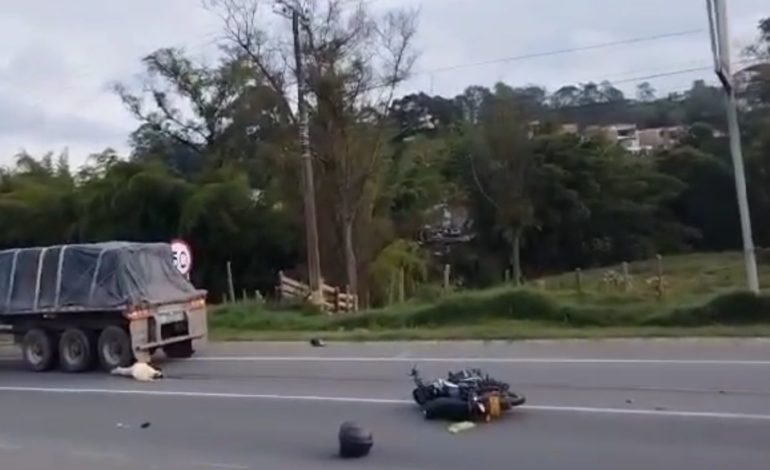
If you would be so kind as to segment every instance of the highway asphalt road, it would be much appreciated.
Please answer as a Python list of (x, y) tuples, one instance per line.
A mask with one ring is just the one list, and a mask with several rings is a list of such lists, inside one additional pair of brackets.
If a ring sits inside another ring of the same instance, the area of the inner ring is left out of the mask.
[[(211, 344), (193, 360), (163, 363), (168, 379), (149, 384), (97, 373), (71, 375), (54, 372), (39, 374), (24, 371), (12, 350), (0, 350), (0, 468), (6, 470), (229, 469), (302, 469), (306, 468), (439, 469), (498, 468), (535, 469), (767, 469), (770, 461), (770, 342), (758, 340), (635, 341), (586, 342), (333, 344), (317, 349), (304, 344)], [(504, 419), (454, 436), (443, 423), (425, 422), (409, 398), (411, 387), (408, 371), (415, 363), (426, 375), (443, 374), (450, 368), (477, 365), (506, 380), (528, 397), (528, 403)], [(341, 462), (335, 455), (337, 429), (344, 420), (356, 420), (373, 430), (375, 442), (371, 455), (362, 460)]]

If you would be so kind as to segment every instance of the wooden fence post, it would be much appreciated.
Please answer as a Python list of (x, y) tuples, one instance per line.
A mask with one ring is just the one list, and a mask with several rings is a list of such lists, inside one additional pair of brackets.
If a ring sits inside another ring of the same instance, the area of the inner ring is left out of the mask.
[(406, 299), (405, 286), (405, 274), (404, 269), (402, 266), (399, 270), (399, 274), (398, 289), (399, 289), (398, 294), (399, 303), (404, 303)]
[(579, 295), (583, 296), (583, 294), (582, 272), (581, 268), (576, 268), (575, 273), (576, 288)]
[(333, 311), (336, 313), (344, 310), (342, 307), (341, 300), (340, 291), (339, 287), (335, 287), (334, 290)]
[(228, 293), (229, 293), (230, 301), (234, 303), (236, 302), (233, 279), (231, 263), (230, 261), (227, 261), (226, 267), (227, 271)]
[(450, 286), (451, 267), (448, 263), (444, 265), (443, 278), (443, 284), (444, 290), (449, 290)]
[(656, 287), (658, 300), (662, 298), (664, 293), (663, 276), (663, 272), (662, 255), (658, 254), (656, 257), (656, 265), (657, 283)]
[(350, 290), (350, 286), (346, 284), (345, 289), (345, 309), (347, 312), (354, 311), (352, 312), (358, 311), (358, 299), (357, 295), (352, 294)]
[(275, 293), (277, 298), (279, 302), (283, 302), (284, 299), (282, 285), (283, 287), (283, 271), (279, 269), (278, 276), (278, 283), (276, 287), (276, 291)]
[(623, 261), (622, 266), (622, 275), (623, 289), (626, 293), (629, 289), (630, 284), (629, 267), (628, 262)]

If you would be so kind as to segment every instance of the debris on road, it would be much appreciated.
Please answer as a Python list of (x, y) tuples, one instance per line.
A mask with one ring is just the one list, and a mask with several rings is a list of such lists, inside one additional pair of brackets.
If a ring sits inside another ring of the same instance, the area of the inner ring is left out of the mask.
[(131, 377), (138, 381), (152, 381), (165, 377), (162, 371), (153, 367), (146, 363), (142, 362), (137, 362), (129, 367), (115, 367), (110, 373), (113, 375)]
[(314, 347), (325, 347), (326, 345), (322, 338), (313, 338), (310, 340), (310, 344)]
[(412, 368), (411, 375), (416, 386), (412, 392), (413, 399), (421, 408), (426, 419), (439, 419), (457, 422), (470, 421), (481, 421), (486, 422), (501, 417), (504, 412), (525, 403), (525, 396), (510, 391), (509, 384), (497, 380), (477, 369), (449, 372), (446, 379), (440, 378), (428, 383), (423, 380), (416, 368)]
[(346, 422), (341, 425), (339, 432), (339, 453), (342, 458), (359, 458), (367, 455), (373, 445), (373, 438), (372, 433), (356, 423), (352, 422)]
[[(131, 429), (132, 427), (131, 425), (121, 422), (119, 422), (115, 424), (117, 428), (126, 429)], [(149, 422), (143, 422), (138, 426), (142, 429), (146, 429), (150, 427), (151, 423)]]
[(455, 434), (469, 430), (475, 428), (476, 424), (470, 421), (464, 421), (455, 423), (449, 425), (448, 430), (450, 433)]

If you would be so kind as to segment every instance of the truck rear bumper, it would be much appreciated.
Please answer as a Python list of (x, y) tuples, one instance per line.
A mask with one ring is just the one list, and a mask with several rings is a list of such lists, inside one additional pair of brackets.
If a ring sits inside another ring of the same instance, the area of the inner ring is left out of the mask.
[(166, 345), (171, 344), (182, 342), (190, 340), (197, 340), (202, 339), (206, 336), (203, 334), (193, 334), (189, 335), (181, 336), (171, 338), (164, 340), (150, 343), (140, 344), (135, 346), (135, 350), (140, 351), (146, 351), (150, 349), (161, 347)]
[(157, 320), (157, 316), (132, 320), (129, 325), (131, 336), (132, 349), (135, 353), (144, 352), (172, 344), (188, 341), (194, 341), (202, 345), (207, 339), (207, 316), (205, 308), (185, 310), (185, 322), (180, 324), (178, 334), (167, 336), (170, 331), (163, 332), (164, 324)]

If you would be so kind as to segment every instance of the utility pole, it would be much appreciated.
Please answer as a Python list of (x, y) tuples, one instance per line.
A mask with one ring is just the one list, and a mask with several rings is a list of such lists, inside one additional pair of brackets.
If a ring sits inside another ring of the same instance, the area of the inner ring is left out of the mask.
[(746, 185), (735, 91), (733, 84), (730, 54), (726, 0), (706, 0), (709, 20), (711, 43), (716, 73), (724, 89), (730, 143), (742, 234), (745, 266), (748, 288), (751, 292), (759, 293), (759, 283)]
[(284, 8), (284, 14), (289, 14), (292, 22), (297, 88), (297, 109), (299, 133), (299, 140), (302, 156), (302, 175), (304, 203), (304, 214), (306, 230), (308, 276), (310, 291), (310, 300), (315, 306), (323, 303), (322, 281), (320, 264), (319, 243), (315, 198), (315, 192), (308, 115), (305, 97), (305, 82), (303, 68), (303, 58), (302, 43), (300, 35), (300, 21), (305, 20), (301, 17), (299, 5), (291, 4), (287, 1), (277, 0), (277, 4)]

